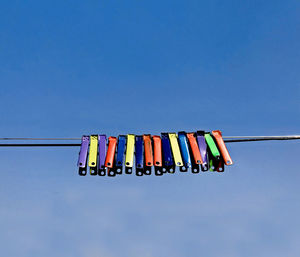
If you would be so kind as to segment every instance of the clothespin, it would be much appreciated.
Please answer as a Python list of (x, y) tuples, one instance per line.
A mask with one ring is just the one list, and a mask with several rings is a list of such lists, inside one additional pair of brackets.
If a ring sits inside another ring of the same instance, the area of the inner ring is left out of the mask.
[(176, 166), (181, 167), (183, 166), (183, 161), (181, 155), (180, 150), (176, 133), (169, 133), (169, 138), (173, 155), (174, 161)]
[(199, 165), (203, 163), (203, 161), (201, 157), (198, 145), (195, 137), (195, 133), (187, 133), (187, 136), (189, 143), (192, 154), (192, 173), (199, 173)]
[(172, 154), (171, 146), (169, 138), (168, 133), (161, 133), (162, 146), (163, 154), (163, 172), (167, 171), (167, 172), (171, 173), (175, 173), (175, 166)]
[(128, 174), (132, 174), (133, 161), (134, 155), (134, 149), (135, 139), (135, 135), (131, 134), (128, 134), (127, 137), (126, 155), (125, 158), (125, 173)]
[(204, 135), (205, 135), (205, 131), (197, 131), (197, 140), (200, 153), (203, 163), (201, 165), (201, 170), (204, 171), (208, 171), (209, 167), (208, 157), (207, 146)]
[(122, 174), (124, 158), (126, 143), (126, 136), (124, 135), (119, 135), (118, 139), (117, 150), (115, 165), (115, 173), (118, 174)]
[(216, 171), (220, 172), (224, 171), (224, 162), (221, 156), (217, 146), (213, 138), (208, 131), (205, 134), (205, 139), (208, 146), (209, 152), (208, 150), (209, 156), (209, 167), (210, 171)]
[(153, 135), (155, 136), (152, 136), (153, 141), (154, 157), (154, 163), (155, 175), (159, 176), (163, 175), (162, 168), (162, 142), (160, 136), (159, 136)]
[(186, 132), (182, 131), (180, 132), (178, 132), (178, 140), (182, 156), (183, 162), (184, 165), (180, 167), (180, 171), (185, 172), (191, 167), (191, 159), (189, 151), (188, 140), (187, 142)]
[(233, 163), (233, 162), (230, 156), (224, 141), (222, 137), (222, 134), (220, 130), (216, 130), (211, 132), (213, 133), (212, 134), (215, 139), (220, 151), (223, 158), (225, 164), (228, 165), (232, 165)]
[(79, 170), (79, 175), (81, 176), (85, 176), (87, 172), (87, 158), (88, 154), (89, 140), (89, 136), (82, 136), (81, 143), (81, 144), (78, 161), (77, 166), (78, 164)]
[(153, 153), (152, 144), (151, 135), (143, 135), (144, 145), (145, 161), (144, 174), (147, 175), (151, 175), (151, 171), (153, 164)]
[(143, 144), (144, 140), (143, 141), (143, 136), (141, 136), (137, 135), (136, 137), (135, 135), (135, 153), (136, 171), (136, 175), (138, 176), (142, 176), (144, 173), (144, 148)]
[(110, 176), (115, 176), (115, 173), (113, 168), (114, 166), (114, 160), (116, 148), (117, 142), (117, 138), (115, 137), (109, 137), (108, 140), (108, 147), (105, 162), (105, 167), (107, 167), (107, 175)]
[(98, 175), (101, 176), (105, 176), (106, 174), (105, 162), (106, 154), (106, 135), (99, 135), (98, 138), (98, 146), (99, 150), (98, 161)]
[(90, 143), (89, 156), (89, 160), (88, 164), (90, 168), (90, 175), (97, 175), (97, 164), (98, 146), (98, 135), (91, 135), (90, 138)]

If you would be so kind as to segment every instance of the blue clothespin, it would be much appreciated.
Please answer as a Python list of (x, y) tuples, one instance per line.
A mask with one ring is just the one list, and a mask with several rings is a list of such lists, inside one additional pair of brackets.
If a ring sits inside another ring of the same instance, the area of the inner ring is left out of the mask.
[(168, 133), (161, 133), (162, 144), (163, 154), (163, 172), (175, 173), (175, 167), (173, 158), (172, 153), (169, 137)]
[(138, 176), (142, 176), (144, 172), (144, 151), (143, 140), (143, 136), (138, 136), (138, 134), (135, 138), (135, 152), (136, 170), (136, 175)]
[(178, 132), (178, 140), (184, 165), (180, 167), (180, 171), (184, 172), (188, 170), (191, 166), (191, 159), (189, 151), (189, 147), (186, 135), (186, 132), (182, 131), (180, 132)]
[(116, 174), (122, 174), (124, 159), (126, 144), (126, 136), (124, 135), (119, 135), (118, 140), (117, 148), (117, 152), (116, 156), (115, 165), (114, 169)]

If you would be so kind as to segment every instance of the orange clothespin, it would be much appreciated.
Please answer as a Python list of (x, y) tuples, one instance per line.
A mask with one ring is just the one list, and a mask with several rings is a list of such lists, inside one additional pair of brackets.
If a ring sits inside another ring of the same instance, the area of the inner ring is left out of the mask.
[(114, 160), (116, 148), (117, 142), (117, 138), (115, 137), (109, 137), (108, 140), (108, 147), (105, 162), (105, 167), (109, 168), (108, 173), (108, 175), (113, 176), (115, 175), (115, 172), (113, 170)]
[(144, 147), (145, 161), (145, 165), (144, 169), (145, 175), (150, 175), (151, 173), (151, 168), (153, 165), (153, 153), (152, 144), (151, 135), (143, 135), (144, 143)]
[(154, 161), (155, 175), (159, 175), (159, 176), (163, 174), (162, 169), (162, 144), (161, 137), (159, 136), (153, 135), (155, 136), (152, 136), (153, 141), (154, 157)]
[(194, 133), (187, 133), (187, 137), (189, 141), (189, 142), (192, 152), (195, 161), (198, 165), (203, 163), (200, 153), (199, 149)]
[(215, 130), (211, 132), (213, 133), (212, 134), (215, 139), (218, 146), (220, 152), (224, 160), (224, 163), (227, 165), (232, 165), (233, 163), (233, 162), (230, 156), (224, 141), (222, 137), (222, 134), (220, 130)]
[(197, 141), (195, 135), (195, 133), (186, 133), (192, 153), (192, 169), (192, 173), (199, 173), (199, 164), (203, 164), (203, 160), (202, 160), (200, 152)]

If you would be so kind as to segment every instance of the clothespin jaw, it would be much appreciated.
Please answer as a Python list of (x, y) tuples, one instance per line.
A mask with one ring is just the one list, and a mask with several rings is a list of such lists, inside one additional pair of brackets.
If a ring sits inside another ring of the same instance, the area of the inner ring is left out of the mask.
[(154, 165), (155, 175), (159, 176), (163, 175), (162, 166), (162, 144), (161, 137), (156, 135), (154, 135), (153, 137), (152, 135), (153, 145)]
[(205, 139), (208, 146), (209, 165), (209, 169), (210, 171), (214, 171), (223, 172), (224, 170), (224, 164), (223, 159), (222, 159), (218, 148), (213, 138), (209, 132), (206, 132), (204, 136), (205, 136)]
[(135, 157), (136, 169), (136, 175), (139, 176), (143, 176), (144, 172), (144, 143), (143, 136), (138, 135), (136, 136), (135, 137), (135, 153), (136, 159)]
[(97, 175), (97, 165), (98, 147), (98, 135), (91, 135), (90, 138), (90, 143), (89, 156), (89, 160), (88, 164), (90, 168), (90, 175)]
[(99, 156), (98, 154), (98, 175), (101, 176), (105, 176), (106, 174), (105, 162), (106, 156), (106, 135), (99, 135), (98, 138)]
[(89, 136), (82, 136), (81, 143), (81, 144), (78, 161), (77, 166), (78, 164), (79, 170), (79, 175), (81, 176), (85, 176), (87, 172), (87, 158), (88, 154), (89, 140)]
[(136, 135), (131, 134), (128, 134), (127, 137), (126, 155), (125, 158), (125, 173), (128, 174), (132, 174), (133, 161), (134, 155), (135, 136)]
[(115, 137), (109, 137), (108, 140), (108, 147), (105, 162), (105, 166), (107, 169), (107, 175), (110, 176), (115, 176), (115, 173), (113, 168), (114, 166), (115, 150), (116, 152), (117, 138)]
[(215, 162), (214, 164), (215, 168), (214, 171), (220, 172), (224, 172), (224, 168), (225, 170), (224, 165), (224, 160), (221, 158), (220, 160)]
[(215, 139), (216, 143), (217, 144), (223, 158), (225, 164), (228, 165), (232, 165), (233, 163), (233, 162), (230, 156), (224, 141), (222, 135), (222, 134), (220, 130), (215, 130), (211, 132), (213, 133), (212, 134)]
[(209, 171), (213, 171), (222, 172), (224, 171), (224, 162), (222, 158), (218, 160), (218, 159), (215, 158), (212, 154), (210, 148), (208, 151), (209, 170)]
[(122, 174), (124, 159), (125, 152), (126, 146), (126, 136), (124, 135), (119, 135), (118, 139), (117, 150), (115, 165), (115, 173), (118, 174)]
[(197, 141), (200, 153), (203, 163), (201, 165), (201, 169), (204, 173), (204, 171), (208, 171), (209, 169), (208, 152), (207, 148), (208, 148), (206, 143), (204, 135), (205, 135), (205, 131), (197, 131)]
[(163, 172), (174, 173), (175, 173), (175, 166), (171, 148), (171, 146), (168, 133), (161, 133), (162, 146), (163, 160)]
[(151, 135), (145, 135), (147, 134), (143, 135), (144, 145), (145, 162), (144, 169), (144, 174), (147, 175), (151, 175), (151, 172), (153, 164), (153, 151), (152, 144)]
[(204, 163), (201, 157), (197, 141), (195, 135), (195, 133), (187, 133), (187, 137), (189, 142), (190, 149), (192, 154), (191, 153), (192, 165), (192, 173), (199, 173), (199, 165)]
[(183, 161), (183, 165), (180, 167), (180, 171), (184, 172), (188, 171), (189, 168), (191, 168), (191, 159), (189, 149), (188, 140), (187, 142), (186, 132), (182, 131), (180, 132), (178, 132), (178, 140), (182, 156)]

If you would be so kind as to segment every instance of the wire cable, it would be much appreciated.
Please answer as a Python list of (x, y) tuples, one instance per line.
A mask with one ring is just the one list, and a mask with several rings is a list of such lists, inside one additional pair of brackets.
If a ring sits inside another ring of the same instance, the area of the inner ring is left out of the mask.
[(71, 144), (63, 143), (59, 144), (55, 143), (47, 144), (40, 143), (24, 144), (14, 143), (12, 144), (0, 144), (0, 147), (78, 147), (82, 145), (80, 144)]
[[(282, 136), (223, 136), (224, 139), (258, 139), (275, 140), (290, 139), (300, 139), (300, 135), (286, 135)], [(0, 141), (8, 140), (15, 141), (31, 140), (44, 141), (44, 140), (63, 141), (73, 140), (74, 141), (81, 140), (81, 138), (38, 138), (34, 138), (30, 137), (26, 138), (18, 138), (6, 137), (2, 137), (4, 138), (0, 138)]]
[[(224, 136), (224, 142), (228, 143), (243, 142), (264, 141), (269, 141), (274, 140), (272, 141), (283, 140), (298, 140), (300, 139), (300, 135), (288, 135), (286, 136)], [(78, 143), (8, 143), (10, 144), (4, 143), (6, 144), (0, 144), (0, 147), (78, 147), (82, 144)], [(0, 138), (1, 141), (8, 140), (16, 141), (31, 140), (41, 140), (39, 141), (48, 140), (56, 140), (54, 141), (63, 140), (81, 140), (81, 138)]]
[(0, 138), (1, 141), (7, 140), (16, 141), (31, 140), (45, 141), (48, 140), (60, 141), (61, 140), (65, 141), (70, 140), (81, 140), (81, 138)]

